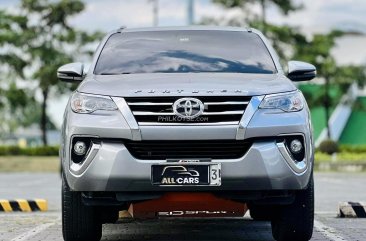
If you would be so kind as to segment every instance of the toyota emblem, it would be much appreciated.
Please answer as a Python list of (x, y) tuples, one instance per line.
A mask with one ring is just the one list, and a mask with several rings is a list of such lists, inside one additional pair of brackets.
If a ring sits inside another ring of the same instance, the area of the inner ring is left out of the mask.
[(173, 107), (174, 114), (178, 116), (179, 117), (186, 119), (191, 119), (195, 118), (199, 116), (203, 113), (204, 109), (204, 105), (203, 104), (199, 99), (193, 98), (181, 98), (174, 102)]

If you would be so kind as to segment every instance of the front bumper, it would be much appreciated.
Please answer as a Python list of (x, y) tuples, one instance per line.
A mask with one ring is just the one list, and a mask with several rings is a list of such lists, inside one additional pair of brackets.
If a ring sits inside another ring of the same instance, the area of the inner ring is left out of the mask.
[(122, 143), (104, 142), (93, 148), (89, 155), (87, 160), (80, 165), (72, 164), (67, 174), (68, 183), (71, 189), (79, 191), (112, 191), (116, 192), (133, 191), (183, 191), (236, 190), (295, 190), (305, 188), (308, 182), (310, 174), (311, 164), (301, 173), (297, 173), (290, 165), (279, 149), (278, 144), (274, 141), (258, 142), (254, 143), (246, 154), (241, 158), (233, 160), (228, 160), (212, 161), (213, 163), (220, 162), (222, 166), (222, 185), (217, 187), (165, 187), (153, 186), (150, 179), (151, 171), (151, 165), (164, 162), (157, 160), (139, 160), (134, 158)]
[[(312, 171), (313, 161), (313, 150), (310, 119), (307, 108), (299, 112), (285, 113), (274, 110), (267, 110), (257, 109), (258, 106), (252, 106), (252, 110), (245, 112), (245, 121), (239, 125), (223, 126), (145, 126), (141, 127), (131, 126), (130, 121), (122, 112), (101, 112), (88, 115), (76, 114), (69, 110), (66, 110), (63, 131), (63, 139), (60, 153), (64, 175), (68, 184), (72, 190), (87, 192), (144, 192), (205, 191), (213, 192), (228, 191), (243, 191), (298, 190), (306, 188)], [(213, 140), (218, 139), (229, 140), (248, 139), (255, 138), (252, 145), (243, 157), (236, 159), (212, 160), (213, 163), (221, 162), (222, 172), (222, 185), (205, 187), (170, 187), (152, 186), (151, 181), (151, 164), (167, 162), (164, 160), (139, 160), (132, 156), (122, 142), (108, 141), (112, 139), (146, 140)], [(297, 169), (297, 165), (292, 165), (290, 160), (286, 154), (286, 150), (276, 141), (276, 137), (283, 135), (299, 135), (303, 135), (306, 152), (304, 161), (299, 167), (306, 165), (304, 169)], [(101, 142), (92, 148), (86, 161), (81, 164), (75, 164), (70, 160), (71, 146), (71, 139), (76, 136), (88, 136), (100, 138)]]

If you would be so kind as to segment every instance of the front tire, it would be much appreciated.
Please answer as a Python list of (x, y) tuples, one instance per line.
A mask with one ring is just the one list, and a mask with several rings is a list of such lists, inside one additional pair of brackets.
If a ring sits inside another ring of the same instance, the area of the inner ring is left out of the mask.
[(311, 239), (313, 231), (314, 217), (314, 186), (313, 177), (311, 176), (309, 183), (307, 188), (296, 193), (295, 201), (291, 205), (281, 206), (280, 205), (278, 214), (272, 221), (272, 233), (274, 238), (278, 241), (307, 241)]
[(81, 193), (72, 191), (71, 191), (63, 177), (62, 184), (62, 227), (63, 237), (65, 241), (100, 241), (102, 234), (102, 223), (98, 219), (95, 208), (91, 207), (85, 206), (82, 201)]

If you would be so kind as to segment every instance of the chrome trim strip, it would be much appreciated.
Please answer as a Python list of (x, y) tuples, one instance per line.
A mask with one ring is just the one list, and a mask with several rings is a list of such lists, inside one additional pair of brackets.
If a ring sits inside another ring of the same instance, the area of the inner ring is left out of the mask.
[(226, 115), (239, 114), (243, 114), (244, 112), (244, 110), (239, 110), (241, 111), (231, 111), (215, 112), (203, 112), (202, 115)]
[(127, 103), (124, 98), (116, 97), (111, 97), (112, 99), (116, 104), (122, 115), (128, 124), (131, 130), (133, 140), (140, 140), (142, 139), (141, 134), (141, 132), (138, 124)]
[(75, 163), (71, 161), (70, 170), (74, 175), (81, 175), (87, 168), (98, 152), (101, 147), (101, 144), (92, 143), (92, 145), (86, 157), (85, 156), (85, 160), (80, 163)]
[(229, 101), (225, 102), (204, 102), (205, 105), (246, 105), (250, 102), (248, 101)]
[[(173, 105), (173, 102), (127, 102), (128, 105), (137, 106), (151, 106), (168, 105)], [(205, 105), (246, 105), (250, 102), (248, 101), (229, 101), (225, 102), (204, 102)]]
[(133, 115), (138, 116), (175, 116), (175, 114), (171, 112), (157, 112), (141, 111), (132, 111)]
[(246, 109), (239, 123), (238, 130), (237, 128), (236, 140), (243, 140), (245, 136), (245, 132), (248, 125), (254, 114), (257, 110), (260, 104), (265, 96), (264, 95), (262, 96), (253, 96), (250, 101), (246, 108)]
[(185, 123), (187, 122), (181, 123), (172, 123), (154, 122), (139, 122), (139, 125), (142, 126), (210, 126), (229, 125), (238, 125), (238, 121), (229, 121), (227, 122), (221, 122), (203, 123)]
[(173, 105), (173, 103), (163, 102), (127, 102), (128, 105), (135, 106), (153, 106), (168, 105)]
[(306, 147), (305, 140), (304, 138), (305, 158), (300, 162), (298, 162), (292, 158), (284, 142), (281, 142), (277, 143), (277, 146), (281, 154), (289, 165), (297, 174), (301, 174), (305, 172), (306, 170), (307, 165), (306, 152)]
[[(133, 111), (135, 112), (131, 112), (136, 116), (146, 116), (144, 115), (151, 116), (175, 116), (175, 113), (163, 112), (157, 112), (139, 111)], [(245, 112), (243, 111), (224, 111), (222, 112), (204, 112), (199, 116), (212, 115), (229, 115), (238, 114), (242, 114)]]

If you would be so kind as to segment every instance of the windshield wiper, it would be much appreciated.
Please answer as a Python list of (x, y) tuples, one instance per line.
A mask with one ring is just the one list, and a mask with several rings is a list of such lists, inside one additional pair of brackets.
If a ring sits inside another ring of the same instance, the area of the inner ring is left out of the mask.
[(104, 72), (99, 74), (100, 75), (118, 75), (131, 74), (130, 72), (115, 73)]

